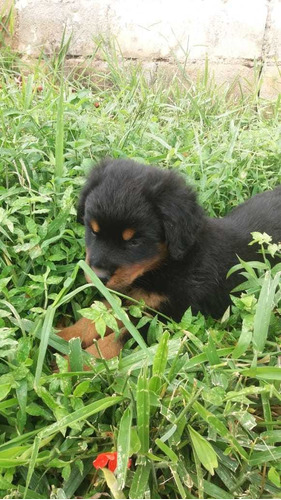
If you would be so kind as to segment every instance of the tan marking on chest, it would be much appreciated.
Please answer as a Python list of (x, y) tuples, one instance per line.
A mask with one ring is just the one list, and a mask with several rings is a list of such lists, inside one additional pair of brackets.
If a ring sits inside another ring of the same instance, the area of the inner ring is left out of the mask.
[(153, 309), (158, 309), (160, 305), (166, 302), (168, 302), (168, 298), (164, 295), (153, 292), (148, 292), (142, 289), (134, 289), (130, 294), (130, 296), (134, 299), (138, 301), (143, 300), (147, 306), (152, 308)]
[(141, 276), (147, 272), (159, 267), (165, 258), (167, 253), (167, 248), (163, 245), (159, 245), (159, 253), (153, 257), (137, 263), (129, 265), (125, 265), (117, 269), (106, 285), (109, 288), (119, 291), (126, 290), (137, 278)]

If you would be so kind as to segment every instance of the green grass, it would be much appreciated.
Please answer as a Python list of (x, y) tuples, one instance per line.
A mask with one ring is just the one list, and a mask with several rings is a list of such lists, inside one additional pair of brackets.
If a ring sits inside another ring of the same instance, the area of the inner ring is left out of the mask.
[[(84, 256), (84, 231), (75, 218), (77, 197), (89, 167), (104, 156), (126, 157), (179, 170), (198, 191), (202, 204), (210, 215), (220, 216), (253, 194), (273, 187), (281, 182), (280, 100), (270, 103), (258, 98), (259, 82), (244, 95), (233, 97), (227, 84), (217, 88), (208, 70), (196, 84), (186, 81), (181, 85), (175, 77), (169, 86), (160, 76), (152, 86), (148, 86), (140, 68), (126, 66), (112, 46), (104, 53), (110, 67), (109, 75), (93, 74), (60, 78), (66, 49), (63, 44), (58, 56), (49, 61), (41, 61), (30, 70), (10, 50), (2, 50), (0, 61), (1, 186), (0, 191), (1, 270), (0, 283), (0, 495), (21, 498), (86, 498), (105, 493), (120, 498), (280, 498), (281, 453), (280, 356), (281, 306), (280, 267), (241, 263), (245, 281), (242, 298), (235, 298), (232, 310), (227, 312), (222, 321), (193, 317), (188, 310), (179, 324), (165, 323), (137, 303), (129, 312), (140, 320), (136, 327), (149, 323), (148, 347), (141, 342), (138, 332), (131, 323), (131, 331), (138, 344), (128, 341), (120, 359), (96, 362), (90, 371), (82, 373), (83, 357), (79, 343), (67, 344), (53, 334), (52, 327), (63, 319), (70, 324), (79, 317), (79, 310), (87, 309), (105, 293), (102, 284), (96, 279), (97, 288), (85, 283), (81, 260)], [(116, 478), (108, 471), (96, 471), (91, 464), (99, 453), (118, 450), (119, 459)], [(100, 325), (121, 314), (116, 294), (112, 299), (113, 315), (100, 311)], [(68, 352), (73, 371), (69, 372), (63, 355)], [(59, 373), (52, 372), (55, 353)], [(127, 469), (128, 456), (133, 458), (131, 469)], [(268, 243), (263, 239), (264, 253)]]

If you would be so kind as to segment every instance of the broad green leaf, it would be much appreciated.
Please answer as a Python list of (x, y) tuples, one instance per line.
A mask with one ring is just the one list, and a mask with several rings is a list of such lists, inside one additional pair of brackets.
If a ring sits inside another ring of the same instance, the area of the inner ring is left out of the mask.
[(212, 475), (214, 475), (214, 469), (218, 467), (218, 463), (217, 456), (214, 450), (209, 442), (189, 425), (188, 426), (192, 443), (197, 454), (198, 458), (202, 464), (208, 471)]
[(215, 365), (220, 363), (220, 359), (217, 352), (215, 344), (212, 338), (211, 334), (209, 334), (208, 339), (208, 343), (205, 349), (205, 352), (209, 362), (210, 362), (211, 365)]
[(71, 472), (71, 468), (70, 464), (68, 464), (62, 469), (61, 474), (65, 482), (66, 481), (69, 479)]
[(69, 342), (69, 360), (71, 371), (75, 372), (79, 371), (83, 371), (83, 353), (81, 345), (81, 342), (79, 338), (72, 338)]
[(253, 378), (268, 380), (276, 381), (277, 380), (281, 380), (281, 368), (274, 366), (263, 366), (261, 367), (255, 367), (247, 369), (244, 369), (241, 371), (242, 375)]
[(104, 338), (106, 331), (106, 325), (105, 320), (101, 317), (100, 317), (95, 320), (95, 325), (97, 332), (100, 336), (102, 338)]
[(248, 458), (248, 454), (239, 443), (239, 442), (229, 431), (221, 419), (220, 419), (209, 411), (204, 408), (199, 402), (195, 401), (193, 404), (193, 410), (197, 412), (207, 423), (215, 429), (218, 434), (228, 440), (232, 446), (236, 449), (241, 456), (247, 460)]
[(4, 399), (7, 396), (11, 389), (11, 384), (7, 383), (8, 384), (1, 384), (0, 387), (0, 400)]
[(177, 463), (178, 461), (178, 456), (160, 439), (156, 439), (155, 442), (155, 443), (165, 454), (173, 463)]
[(281, 447), (279, 446), (280, 447), (272, 448), (267, 451), (261, 451), (253, 452), (253, 453), (249, 459), (249, 464), (251, 467), (257, 465), (263, 465), (267, 462), (278, 461), (280, 461), (281, 457)]
[(104, 475), (107, 485), (111, 492), (114, 499), (124, 499), (126, 498), (122, 491), (119, 489), (118, 484), (117, 478), (115, 476), (109, 469), (105, 468), (104, 468), (102, 469), (101, 469)]
[(43, 400), (47, 407), (51, 409), (53, 411), (55, 411), (60, 408), (60, 405), (56, 402), (54, 398), (46, 388), (42, 386), (40, 386), (39, 388), (38, 386), (37, 392), (38, 396)]
[(130, 456), (131, 456), (138, 453), (141, 447), (141, 443), (137, 433), (137, 431), (135, 427), (131, 427), (130, 447), (129, 457)]
[(232, 354), (233, 359), (237, 359), (241, 357), (241, 355), (245, 353), (249, 346), (251, 342), (253, 333), (253, 317), (250, 313), (243, 318), (241, 334), (239, 338), (238, 342)]
[(261, 433), (260, 436), (267, 444), (273, 444), (281, 442), (281, 431), (279, 430), (273, 430), (271, 431), (266, 431)]
[(140, 307), (138, 306), (133, 305), (129, 307), (129, 314), (134, 317), (137, 318), (141, 318), (142, 316), (142, 311)]
[(18, 457), (18, 456), (23, 454), (26, 450), (30, 448), (30, 445), (26, 445), (28, 446), (15, 446), (11, 448), (1, 451), (0, 452), (0, 458), (2, 459), (13, 458)]
[(76, 397), (82, 397), (88, 390), (90, 386), (90, 380), (84, 380), (76, 386), (73, 392), (73, 396)]
[(278, 474), (278, 473), (274, 467), (270, 467), (270, 468), (268, 472), (268, 478), (276, 487), (280, 488), (281, 486), (280, 474)]

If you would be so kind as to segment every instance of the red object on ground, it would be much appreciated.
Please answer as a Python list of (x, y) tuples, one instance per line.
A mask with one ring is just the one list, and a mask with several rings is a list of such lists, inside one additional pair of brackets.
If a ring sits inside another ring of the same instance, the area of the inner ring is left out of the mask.
[[(97, 469), (107, 467), (110, 471), (114, 472), (117, 466), (117, 451), (113, 452), (108, 452), (99, 454), (95, 460), (93, 462), (93, 466)], [(128, 461), (128, 468), (132, 467), (131, 466), (132, 461), (130, 458)]]
[(94, 102), (94, 105), (97, 109), (100, 105), (100, 103), (98, 102)]

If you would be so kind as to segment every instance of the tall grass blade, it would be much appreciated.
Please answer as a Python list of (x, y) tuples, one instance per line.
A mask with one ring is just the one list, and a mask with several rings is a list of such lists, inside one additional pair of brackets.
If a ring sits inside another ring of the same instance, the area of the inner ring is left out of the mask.
[[(63, 65), (61, 68), (60, 87), (60, 91), (57, 103), (57, 108), (56, 131), (55, 154), (55, 179), (58, 180), (62, 179), (63, 175), (64, 159), (64, 84)], [(59, 183), (56, 184), (59, 185)]]
[(253, 341), (253, 345), (257, 352), (261, 354), (263, 351), (267, 337), (270, 321), (272, 310), (274, 306), (274, 298), (276, 289), (280, 281), (281, 272), (280, 272), (275, 275), (274, 279), (271, 278), (269, 270), (268, 272), (267, 270), (264, 280), (258, 301), (254, 321)]
[(152, 370), (152, 377), (150, 381), (149, 386), (150, 391), (154, 392), (158, 395), (161, 388), (162, 382), (162, 378), (164, 374), (166, 368), (168, 357), (168, 342), (170, 337), (169, 332), (165, 331), (161, 337), (155, 356), (153, 363)]
[(121, 419), (120, 424), (117, 442), (117, 450), (118, 454), (117, 463), (117, 468), (116, 477), (117, 475), (118, 488), (122, 490), (125, 486), (126, 478), (128, 467), (128, 462), (131, 444), (130, 443), (131, 432), (132, 418), (132, 412), (129, 406), (125, 411)]
[(263, 366), (259, 367), (255, 367), (248, 369), (244, 369), (241, 371), (242, 375), (263, 380), (281, 381), (281, 368), (276, 366)]
[(143, 459), (143, 463), (139, 464), (135, 472), (129, 494), (129, 499), (137, 499), (150, 498), (146, 494), (146, 492), (149, 492), (148, 482), (151, 469), (151, 466), (148, 459)]
[(31, 107), (33, 94), (34, 76), (31, 74), (30, 73), (25, 81), (23, 78), (23, 95), (24, 99), (23, 106), (24, 104), (24, 109), (28, 110)]
[(66, 427), (67, 427), (79, 421), (82, 421), (86, 419), (90, 416), (95, 414), (121, 402), (124, 398), (121, 396), (114, 396), (110, 397), (106, 397), (102, 399), (89, 404), (89, 405), (83, 407), (64, 417), (58, 421), (46, 427), (40, 431), (40, 440), (50, 436), (55, 433), (64, 431)]
[(149, 451), (149, 431), (150, 409), (149, 384), (147, 373), (147, 367), (145, 366), (139, 375), (137, 383), (136, 402), (137, 400), (137, 430), (141, 445), (140, 453), (145, 454)]
[(26, 480), (26, 484), (25, 488), (24, 497), (25, 499), (28, 492), (28, 488), (30, 483), (33, 472), (35, 468), (36, 461), (38, 454), (41, 439), (37, 436), (36, 436), (34, 440), (34, 443), (32, 449), (32, 454), (31, 454), (29, 466)]
[(170, 464), (170, 469), (173, 475), (175, 482), (177, 486), (182, 499), (189, 498), (181, 481), (180, 478), (177, 468), (178, 467), (174, 464)]
[(39, 352), (36, 369), (34, 383), (35, 390), (38, 387), (40, 378), (42, 373), (43, 365), (49, 341), (49, 338), (51, 331), (54, 319), (55, 309), (51, 307), (46, 311), (44, 322), (42, 328), (41, 339), (39, 348)]

